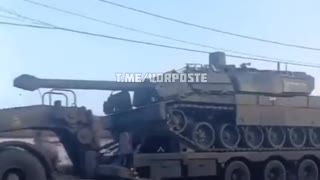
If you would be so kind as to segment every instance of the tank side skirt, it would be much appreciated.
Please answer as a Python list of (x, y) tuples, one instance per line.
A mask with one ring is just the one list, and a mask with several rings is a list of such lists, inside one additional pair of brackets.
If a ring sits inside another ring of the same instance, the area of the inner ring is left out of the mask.
[(310, 97), (303, 96), (295, 97), (274, 97), (251, 95), (236, 95), (236, 108), (237, 114), (236, 123), (239, 125), (246, 125), (269, 126), (275, 126), (298, 127), (320, 127), (320, 122), (318, 118), (320, 115), (320, 106), (318, 106), (317, 102), (320, 103), (320, 98), (310, 96)]

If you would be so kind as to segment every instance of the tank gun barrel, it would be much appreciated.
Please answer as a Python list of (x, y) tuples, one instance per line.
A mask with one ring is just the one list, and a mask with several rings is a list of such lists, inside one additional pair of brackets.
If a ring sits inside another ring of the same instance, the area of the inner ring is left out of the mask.
[(113, 90), (134, 91), (143, 88), (152, 88), (152, 83), (128, 82), (107, 81), (89, 80), (79, 80), (57, 79), (42, 79), (29, 75), (25, 74), (18, 77), (14, 80), (14, 86), (18, 88), (30, 91), (33, 91), (42, 88), (64, 89), (68, 89), (91, 90)]

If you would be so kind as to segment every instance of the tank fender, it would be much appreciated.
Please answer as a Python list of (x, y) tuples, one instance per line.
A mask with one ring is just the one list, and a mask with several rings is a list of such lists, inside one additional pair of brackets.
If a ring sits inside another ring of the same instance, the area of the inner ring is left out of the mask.
[(3, 150), (4, 151), (9, 148), (18, 148), (24, 150), (28, 152), (37, 158), (41, 163), (45, 169), (47, 178), (50, 180), (54, 179), (53, 178), (53, 173), (54, 169), (47, 156), (46, 156), (32, 144), (30, 143), (18, 141), (9, 141), (5, 142), (1, 142), (0, 145), (0, 154)]

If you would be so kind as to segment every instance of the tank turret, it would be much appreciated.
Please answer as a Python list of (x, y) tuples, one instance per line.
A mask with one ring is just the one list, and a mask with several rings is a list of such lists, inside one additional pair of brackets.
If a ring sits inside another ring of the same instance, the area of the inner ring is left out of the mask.
[(210, 54), (210, 59), (209, 64), (214, 66), (218, 70), (227, 73), (232, 81), (234, 89), (237, 93), (254, 94), (261, 94), (275, 96), (291, 96), (310, 95), (314, 89), (314, 78), (304, 72), (281, 71), (279, 70), (260, 70), (253, 68), (249, 68), (250, 63), (245, 63), (240, 65), (240, 68), (237, 68), (233, 65), (226, 65), (225, 54), (220, 52)]

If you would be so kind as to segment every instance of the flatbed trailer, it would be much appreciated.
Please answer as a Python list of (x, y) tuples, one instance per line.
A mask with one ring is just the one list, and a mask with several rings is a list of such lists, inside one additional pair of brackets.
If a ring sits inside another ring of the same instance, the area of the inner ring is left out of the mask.
[[(285, 169), (285, 179), (297, 179), (299, 166), (302, 162), (310, 160), (316, 162), (318, 168), (320, 164), (320, 150), (305, 150), (301, 151), (280, 151), (276, 152), (272, 151), (250, 152), (225, 152), (185, 153), (170, 153), (148, 154), (135, 154), (133, 157), (133, 163), (137, 171), (144, 171), (143, 173), (148, 175), (148, 177), (135, 177), (138, 179), (148, 179), (152, 180), (171, 179), (189, 179), (191, 178), (202, 179), (225, 180), (225, 174), (232, 164), (243, 164), (248, 167), (250, 179), (252, 180), (265, 179), (263, 176), (267, 166), (271, 163), (278, 162), (282, 163)], [(64, 174), (60, 172), (53, 180), (94, 180), (92, 179), (82, 179), (75, 176)], [(237, 166), (232, 170), (236, 172), (238, 167), (241, 171), (242, 166)], [(239, 177), (240, 180), (249, 178), (243, 177)]]
[[(32, 174), (26, 179), (22, 176), (17, 180), (82, 180), (139, 179), (161, 180), (168, 179), (205, 179), (228, 180), (272, 180), (277, 177), (275, 180), (285, 180), (289, 179), (306, 180), (319, 180), (320, 154), (320, 149), (314, 148), (303, 148), (297, 149), (286, 148), (278, 150), (270, 149), (266, 148), (253, 151), (249, 149), (226, 150), (212, 149), (213, 152), (190, 152), (168, 153), (159, 152), (149, 153), (135, 152), (126, 157), (126, 160), (131, 160), (129, 167), (115, 163), (121, 159), (123, 154), (115, 155), (106, 155), (100, 152), (99, 148), (108, 149), (107, 147), (100, 147), (95, 144), (95, 131), (93, 124), (91, 111), (87, 110), (83, 107), (63, 107), (58, 101), (54, 105), (40, 105), (6, 109), (0, 110), (1, 123), (0, 130), (2, 132), (17, 130), (30, 129), (50, 130), (56, 133), (56, 134), (66, 150), (68, 155), (72, 162), (72, 171), (62, 171), (54, 169), (46, 158), (46, 154), (39, 151), (36, 147), (31, 144), (11, 141), (0, 143), (0, 178), (4, 173), (22, 174), (19, 172), (35, 173), (39, 170), (45, 170), (46, 176), (43, 178)], [(2, 154), (12, 150), (13, 147), (15, 152), (8, 155)], [(12, 180), (5, 177), (0, 180)], [(30, 172), (30, 167), (35, 167), (35, 163), (38, 168), (32, 168)], [(33, 162), (26, 160), (27, 159), (33, 159)], [(16, 165), (20, 168), (17, 172)], [(109, 125), (105, 122), (105, 126)]]
[[(126, 167), (115, 163), (111, 159), (119, 160), (121, 157), (114, 155), (104, 157), (96, 147), (91, 134), (86, 131), (88, 127), (92, 128), (92, 117), (91, 112), (82, 107), (63, 107), (58, 102), (53, 106), (43, 105), (22, 107), (0, 110), (1, 124), (0, 128), (1, 132), (25, 129), (38, 129), (51, 130), (56, 133), (61, 142), (64, 146), (73, 165), (71, 169), (76, 171), (62, 171), (52, 168), (46, 157), (46, 153), (41, 153), (37, 148), (31, 144), (11, 141), (0, 143), (0, 173), (4, 170), (15, 173), (17, 162), (18, 161), (24, 164), (18, 171), (29, 172), (29, 167), (34, 167), (34, 163), (38, 164), (38, 169), (44, 169), (46, 173), (46, 178), (40, 178), (32, 175), (29, 179), (21, 178), (17, 180), (81, 180), (140, 179), (160, 180), (169, 179), (201, 179), (234, 180), (233, 176), (236, 176), (235, 180), (274, 180), (273, 176), (277, 176), (276, 180), (296, 179), (299, 180), (319, 180), (320, 154), (320, 149), (315, 148), (287, 149), (276, 150), (270, 149), (259, 149), (254, 151), (246, 149), (239, 149), (232, 151), (213, 149), (214, 152), (190, 152), (168, 153), (159, 152), (155, 153), (136, 153), (130, 154), (130, 167)], [(15, 148), (15, 153), (11, 153), (11, 157), (3, 154), (12, 149)], [(25, 158), (32, 158), (35, 162), (26, 161)], [(12, 180), (7, 178), (3, 178), (0, 180)], [(95, 132), (93, 128), (91, 132)], [(17, 158), (23, 156), (23, 158)]]
[(150, 168), (150, 178), (156, 180), (167, 178), (188, 178), (192, 177), (197, 178), (204, 178), (209, 176), (217, 179), (222, 180), (229, 168), (231, 164), (235, 164), (242, 163), (247, 166), (250, 172), (251, 179), (263, 179), (263, 171), (266, 170), (266, 166), (271, 162), (281, 162), (284, 166), (287, 178), (292, 177), (297, 175), (299, 164), (304, 161), (309, 160), (313, 160), (319, 168), (320, 158), (320, 150), (305, 150), (303, 151), (280, 151), (276, 152), (272, 151), (250, 152), (217, 152), (195, 153), (179, 153), (157, 154), (139, 154), (134, 157), (134, 163), (136, 167), (146, 167)]

